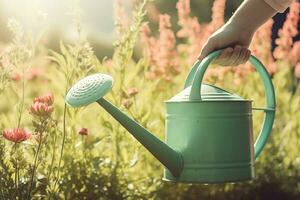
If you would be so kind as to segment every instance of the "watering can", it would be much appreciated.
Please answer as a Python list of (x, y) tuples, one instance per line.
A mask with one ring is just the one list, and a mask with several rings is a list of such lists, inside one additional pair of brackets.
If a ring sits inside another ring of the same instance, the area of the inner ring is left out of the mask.
[[(136, 121), (125, 114), (105, 99), (102, 97), (111, 89), (113, 81), (111, 76), (104, 74), (93, 74), (77, 82), (68, 92), (66, 98), (66, 103), (74, 107), (81, 107), (96, 102), (108, 112), (137, 139), (140, 143), (154, 155), (165, 167), (163, 180), (170, 181), (190, 183), (213, 183), (234, 182), (250, 180), (254, 178), (254, 160), (258, 157), (267, 141), (269, 135), (271, 131), (275, 115), (275, 95), (273, 85), (268, 73), (262, 63), (256, 57), (251, 56), (249, 60), (261, 77), (264, 85), (266, 97), (266, 106), (263, 108), (252, 108), (252, 101), (243, 99), (237, 95), (228, 92), (218, 87), (207, 84), (201, 84), (206, 70), (211, 62), (221, 54), (221, 49), (210, 54), (204, 59), (195, 63), (191, 70), (185, 83), (184, 90), (166, 102), (166, 141), (165, 143), (159, 139), (143, 127)], [(257, 140), (254, 145), (253, 138), (252, 109), (260, 110), (265, 113), (263, 124)]]

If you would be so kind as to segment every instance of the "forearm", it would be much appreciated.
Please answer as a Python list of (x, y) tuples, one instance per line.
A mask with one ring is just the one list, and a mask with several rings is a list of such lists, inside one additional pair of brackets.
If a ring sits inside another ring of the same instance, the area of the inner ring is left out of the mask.
[(263, 24), (270, 18), (275, 14), (278, 12), (274, 9), (263, 0), (245, 0), (242, 4), (236, 11), (234, 14), (227, 23), (229, 24), (233, 24), (236, 26), (240, 27), (240, 28), (250, 32), (254, 32)]

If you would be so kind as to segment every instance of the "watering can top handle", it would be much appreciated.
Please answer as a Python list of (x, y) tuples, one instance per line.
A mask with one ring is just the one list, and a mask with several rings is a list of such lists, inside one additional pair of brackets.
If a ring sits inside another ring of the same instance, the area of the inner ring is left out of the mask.
[[(205, 58), (200, 62), (200, 61), (196, 62), (191, 72), (188, 77), (186, 82), (186, 86), (190, 84), (192, 85), (189, 97), (190, 100), (195, 100), (202, 101), (201, 94), (201, 84), (203, 80), (204, 75), (207, 69), (211, 62), (221, 54), (222, 50), (218, 50), (211, 53)], [(270, 108), (275, 108), (275, 94), (273, 85), (268, 73), (265, 68), (264, 66), (255, 56), (251, 55), (249, 59), (250, 62), (255, 68), (262, 78), (266, 93), (267, 102), (267, 106)]]
[[(255, 143), (254, 149), (255, 153), (254, 157), (257, 158), (267, 141), (269, 135), (271, 131), (275, 116), (275, 110), (276, 104), (274, 88), (271, 80), (268, 73), (263, 65), (255, 56), (251, 55), (249, 59), (250, 63), (254, 66), (256, 70), (260, 75), (263, 81), (266, 97), (266, 108), (259, 109), (265, 111), (265, 116), (262, 128), (257, 139)], [(194, 65), (185, 83), (185, 87), (191, 85), (191, 88), (189, 98), (191, 100), (202, 101), (201, 94), (201, 84), (206, 70), (211, 62), (221, 54), (222, 50), (218, 50), (211, 53), (205, 58), (201, 62), (197, 61)]]

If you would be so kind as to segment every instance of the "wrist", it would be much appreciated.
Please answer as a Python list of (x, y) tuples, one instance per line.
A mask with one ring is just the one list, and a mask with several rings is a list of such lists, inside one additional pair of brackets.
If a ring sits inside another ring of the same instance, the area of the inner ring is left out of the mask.
[(249, 24), (243, 22), (243, 20), (238, 19), (237, 21), (235, 18), (231, 18), (225, 25), (225, 27), (227, 27), (232, 30), (236, 30), (237, 32), (244, 33), (248, 35), (253, 35), (255, 32), (257, 28), (257, 27), (249, 25)]

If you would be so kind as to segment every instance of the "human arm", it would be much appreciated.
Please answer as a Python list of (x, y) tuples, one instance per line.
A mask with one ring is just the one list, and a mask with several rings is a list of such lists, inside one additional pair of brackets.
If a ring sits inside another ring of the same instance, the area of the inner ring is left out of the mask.
[(241, 64), (247, 61), (250, 55), (250, 51), (248, 48), (251, 42), (253, 36), (256, 30), (270, 18), (278, 12), (277, 7), (271, 7), (268, 1), (277, 1), (275, 0), (245, 0), (228, 21), (227, 23), (210, 36), (206, 43), (204, 45), (199, 56), (199, 60), (201, 60), (205, 57), (211, 52), (218, 49), (225, 49), (221, 55), (214, 62), (221, 65), (236, 65)]

